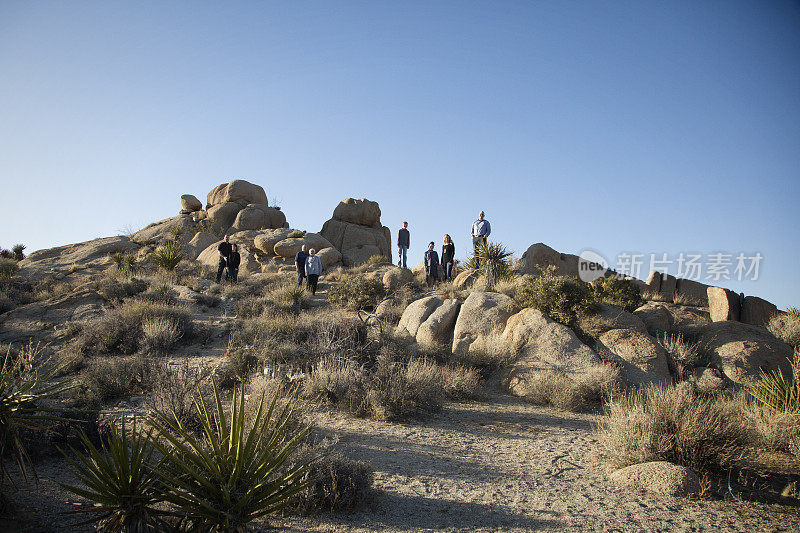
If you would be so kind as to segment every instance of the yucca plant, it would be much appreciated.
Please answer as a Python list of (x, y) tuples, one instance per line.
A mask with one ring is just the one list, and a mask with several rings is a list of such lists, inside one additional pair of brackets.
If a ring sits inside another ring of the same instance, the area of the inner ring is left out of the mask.
[(261, 395), (256, 416), (251, 420), (245, 419), (245, 386), (234, 392), (227, 417), (217, 387), (213, 383), (213, 408), (207, 404), (201, 393), (194, 402), (202, 429), (200, 437), (185, 426), (177, 417), (157, 410), (150, 421), (160, 438), (153, 443), (167, 459), (166, 464), (159, 472), (163, 484), (170, 489), (164, 497), (177, 508), (175, 514), (187, 518), (192, 530), (230, 532), (245, 531), (253, 520), (275, 512), (287, 505), (290, 499), (306, 487), (303, 476), (312, 462), (304, 462), (285, 468), (290, 456), (307, 435), (308, 427), (290, 435), (287, 425), (291, 415), (289, 403), (274, 417), (277, 395), (266, 405), (265, 392)]
[(299, 314), (303, 300), (305, 299), (306, 293), (304, 289), (300, 286), (293, 286), (286, 289), (284, 293), (285, 295), (292, 304), (292, 310), (295, 314)]
[(486, 278), (487, 288), (490, 291), (494, 286), (495, 282), (508, 276), (510, 272), (511, 264), (510, 258), (512, 254), (500, 243), (481, 241), (475, 249), (474, 254), (474, 260), (478, 263)]
[(27, 479), (29, 465), (35, 478), (37, 473), (33, 467), (23, 439), (23, 432), (28, 431), (45, 431), (46, 427), (42, 422), (53, 421), (64, 421), (64, 409), (41, 405), (41, 401), (51, 398), (70, 389), (71, 385), (65, 382), (50, 381), (63, 370), (63, 366), (55, 366), (47, 370), (43, 370), (47, 362), (41, 357), (41, 345), (30, 343), (18, 353), (8, 346), (0, 368), (0, 465), (3, 477), (12, 478), (5, 461), (10, 457), (16, 463), (23, 477)]
[(117, 252), (109, 255), (109, 257), (114, 264), (117, 271), (127, 276), (133, 275), (135, 270), (135, 257), (129, 253)]
[[(98, 531), (105, 532), (133, 532), (162, 531), (165, 525), (162, 518), (165, 513), (156, 509), (155, 505), (162, 500), (164, 490), (156, 473), (161, 467), (164, 459), (155, 460), (152, 439), (152, 430), (147, 434), (138, 432), (135, 421), (129, 432), (124, 422), (111, 427), (107, 438), (99, 450), (84, 433), (80, 435), (85, 452), (80, 452), (72, 449), (72, 456), (65, 454), (72, 474), (83, 486), (58, 483), (65, 489), (90, 501), (72, 512), (99, 515)], [(98, 517), (93, 517), (80, 525), (97, 521)]]
[(174, 241), (167, 241), (156, 249), (151, 256), (151, 261), (158, 266), (164, 268), (165, 270), (172, 271), (184, 257), (183, 252), (179, 243)]
[(754, 382), (747, 385), (749, 393), (759, 402), (778, 412), (791, 413), (800, 413), (800, 349), (795, 348), (791, 363), (791, 376), (787, 377), (778, 370), (770, 372), (762, 372)]

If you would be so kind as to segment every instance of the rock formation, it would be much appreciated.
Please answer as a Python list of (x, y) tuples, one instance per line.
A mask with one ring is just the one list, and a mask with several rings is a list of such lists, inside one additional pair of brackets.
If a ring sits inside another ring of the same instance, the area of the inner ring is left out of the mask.
[(390, 263), (392, 258), (391, 249), (391, 234), (389, 229), (381, 224), (380, 217), (381, 213), (378, 203), (363, 199), (346, 198), (334, 210), (333, 217), (324, 224), (319, 234), (329, 241), (342, 254), (342, 261), (345, 266), (355, 266), (365, 262), (374, 255), (383, 255)]

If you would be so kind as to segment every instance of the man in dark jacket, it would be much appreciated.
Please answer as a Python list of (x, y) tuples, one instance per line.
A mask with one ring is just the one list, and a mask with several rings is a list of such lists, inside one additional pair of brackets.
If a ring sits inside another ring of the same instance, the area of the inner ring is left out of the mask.
[(217, 276), (216, 281), (218, 284), (221, 280), (222, 274), (226, 267), (228, 257), (232, 250), (231, 244), (229, 242), (229, 237), (227, 234), (224, 239), (218, 246), (218, 251), (220, 255), (219, 259)]
[(438, 253), (434, 250), (435, 244), (434, 242), (430, 242), (427, 250), (424, 255), (424, 263), (426, 274), (426, 281), (429, 286), (433, 286), (438, 280), (439, 260)]
[(305, 272), (306, 261), (309, 256), (307, 252), (307, 245), (303, 244), (300, 251), (298, 251), (295, 257), (296, 270), (297, 272), (298, 286), (301, 287), (304, 279), (306, 275)]
[(398, 266), (405, 268), (407, 268), (407, 252), (410, 246), (410, 233), (407, 228), (408, 226), (408, 222), (403, 222), (403, 227), (398, 232), (398, 238), (397, 242), (398, 248), (398, 258), (399, 256)]

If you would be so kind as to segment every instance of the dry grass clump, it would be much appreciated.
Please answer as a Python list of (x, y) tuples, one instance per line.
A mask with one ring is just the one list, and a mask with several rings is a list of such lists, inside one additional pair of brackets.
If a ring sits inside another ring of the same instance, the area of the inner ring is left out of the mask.
[(800, 311), (796, 308), (789, 308), (788, 312), (778, 314), (772, 317), (767, 325), (767, 329), (778, 338), (795, 347), (800, 347)]
[(196, 304), (203, 307), (210, 308), (216, 308), (220, 305), (222, 300), (219, 296), (207, 294), (200, 293), (193, 295), (193, 299)]
[(486, 337), (485, 344), (478, 348), (471, 348), (467, 351), (461, 351), (454, 353), (450, 356), (450, 360), (455, 363), (463, 366), (476, 368), (485, 376), (498, 369), (504, 366), (513, 359), (513, 355), (504, 344), (500, 335), (490, 335)]
[(76, 397), (83, 403), (88, 404), (103, 403), (113, 400), (127, 398), (152, 391), (154, 371), (155, 367), (152, 361), (140, 354), (139, 355), (104, 358), (94, 358), (88, 361), (85, 368), (77, 375), (78, 387), (76, 391)]
[(145, 291), (138, 295), (137, 299), (144, 301), (148, 301), (156, 303), (161, 303), (167, 305), (174, 305), (176, 301), (178, 294), (172, 287), (171, 284), (165, 281), (162, 281), (154, 284)]
[(381, 280), (377, 279), (370, 279), (363, 275), (356, 275), (331, 286), (328, 292), (328, 301), (332, 304), (348, 310), (373, 309), (382, 299), (385, 295), (385, 289)]
[(302, 480), (308, 484), (295, 498), (287, 511), (302, 515), (309, 515), (330, 511), (353, 511), (366, 502), (369, 498), (375, 474), (370, 464), (363, 461), (354, 461), (337, 452), (322, 452), (314, 447), (306, 447), (296, 455), (295, 461), (302, 464), (315, 457), (316, 459)]
[(441, 386), (445, 394), (449, 399), (456, 400), (473, 400), (481, 398), (481, 377), (479, 372), (473, 368), (468, 368), (458, 365), (450, 364), (439, 368)]
[(107, 312), (100, 317), (85, 324), (77, 339), (77, 347), (82, 354), (132, 354), (144, 347), (145, 335), (143, 327), (157, 319), (168, 321), (175, 326), (177, 339), (189, 340), (194, 333), (191, 318), (185, 310), (162, 303), (136, 300), (128, 300), (119, 307)]
[(743, 451), (751, 439), (751, 432), (742, 417), (732, 416), (716, 398), (704, 396), (697, 396), (690, 386), (652, 387), (620, 396), (608, 405), (608, 413), (597, 424), (597, 433), (603, 457), (610, 466), (619, 468), (638, 463), (662, 460), (686, 466), (700, 472), (705, 472), (721, 467), (728, 467), (742, 457)]
[(527, 380), (523, 396), (526, 401), (536, 405), (549, 406), (571, 411), (582, 411), (597, 408), (601, 403), (609, 398), (618, 390), (619, 378), (619, 370), (611, 365), (601, 365), (589, 368), (584, 374), (572, 377), (563, 372), (554, 370), (544, 371), (533, 375)]
[(101, 280), (98, 284), (97, 291), (107, 300), (120, 300), (137, 295), (147, 290), (148, 286), (145, 281), (136, 278), (119, 280), (114, 278), (108, 278)]
[(701, 344), (692, 340), (683, 333), (669, 333), (665, 332), (658, 340), (668, 355), (668, 362), (672, 374), (677, 377), (677, 381), (683, 381), (689, 378), (694, 368), (707, 365), (709, 357), (708, 350)]
[(185, 359), (177, 363), (173, 364), (164, 359), (154, 367), (152, 379), (152, 394), (148, 403), (153, 409), (166, 413), (170, 413), (186, 427), (196, 431), (201, 427), (199, 416), (194, 406), (194, 400), (198, 392), (205, 396), (210, 394), (212, 370), (204, 365), (193, 365), (189, 359)]
[(183, 334), (179, 326), (173, 319), (166, 317), (156, 317), (148, 319), (142, 323), (142, 331), (141, 348), (144, 352), (157, 355), (164, 355), (177, 345)]

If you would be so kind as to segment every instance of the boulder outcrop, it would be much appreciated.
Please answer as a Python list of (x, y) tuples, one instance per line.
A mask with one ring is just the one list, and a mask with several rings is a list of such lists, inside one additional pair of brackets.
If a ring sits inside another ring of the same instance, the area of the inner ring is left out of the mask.
[(646, 333), (646, 328), (641, 318), (615, 305), (601, 302), (599, 310), (596, 314), (582, 317), (578, 319), (577, 325), (583, 332), (592, 337), (596, 338), (608, 331), (615, 329), (629, 329), (644, 333)]
[(503, 294), (477, 291), (473, 291), (467, 298), (461, 308), (455, 325), (452, 349), (452, 353), (480, 352), (490, 348), (487, 341), (491, 336), (501, 334), (509, 318), (520, 310), (511, 298)]
[(766, 300), (755, 296), (745, 296), (741, 303), (740, 321), (744, 323), (757, 326), (765, 327), (771, 318), (778, 313), (777, 306)]
[(435, 296), (429, 296), (416, 300), (408, 305), (402, 315), (399, 323), (396, 329), (396, 334), (408, 338), (416, 339), (417, 332), (419, 328), (436, 309), (443, 304), (442, 300)]
[(630, 329), (614, 329), (602, 334), (599, 339), (596, 348), (603, 359), (615, 362), (621, 366), (622, 376), (628, 383), (635, 385), (666, 385), (671, 383), (671, 376), (668, 365), (666, 352), (662, 346), (646, 333)]
[(771, 372), (778, 370), (789, 376), (791, 371), (789, 361), (793, 351), (791, 346), (776, 338), (764, 328), (733, 321), (712, 322), (704, 327), (701, 343), (713, 354), (712, 363), (721, 369), (730, 380), (741, 384), (758, 377), (761, 371)]
[(459, 311), (461, 304), (458, 300), (452, 299), (447, 299), (437, 306), (422, 324), (418, 327), (416, 335), (416, 340), (420, 346), (432, 349), (438, 349), (444, 347), (449, 347), (452, 341), (454, 327)]
[(268, 203), (266, 192), (262, 187), (244, 180), (235, 179), (228, 183), (218, 185), (207, 194), (207, 209), (211, 207), (226, 203), (237, 203), (241, 209), (250, 204), (260, 204), (267, 205)]
[(642, 491), (648, 491), (660, 494), (678, 497), (685, 497), (699, 493), (701, 488), (698, 476), (691, 469), (664, 461), (650, 462), (635, 464), (616, 471), (609, 476), (610, 480), (616, 484)]
[(21, 273), (26, 274), (40, 274), (69, 271), (74, 265), (83, 266), (90, 264), (104, 264), (108, 262), (108, 255), (116, 253), (134, 253), (140, 248), (138, 244), (123, 236), (96, 239), (80, 243), (51, 248), (32, 252), (26, 258), (19, 262)]
[(380, 209), (377, 203), (364, 199), (346, 198), (335, 209), (332, 218), (324, 223), (320, 233), (325, 238), (342, 254), (342, 261), (345, 266), (355, 266), (365, 262), (374, 255), (382, 255), (391, 263), (391, 234), (387, 227), (381, 226), (380, 217)]
[(286, 258), (293, 258), (301, 249), (303, 245), (307, 246), (307, 250), (315, 249), (315, 252), (323, 249), (332, 247), (332, 244), (326, 239), (320, 235), (315, 233), (307, 233), (301, 237), (285, 238), (274, 245), (273, 250), (274, 255)]
[(709, 305), (710, 317), (713, 322), (724, 321), (738, 321), (740, 317), (741, 306), (740, 303), (740, 295), (730, 290), (719, 287), (709, 287), (707, 290), (707, 296)]
[(189, 194), (185, 194), (180, 197), (182, 209), (188, 212), (194, 212), (202, 210), (203, 205), (199, 199), (193, 195)]

